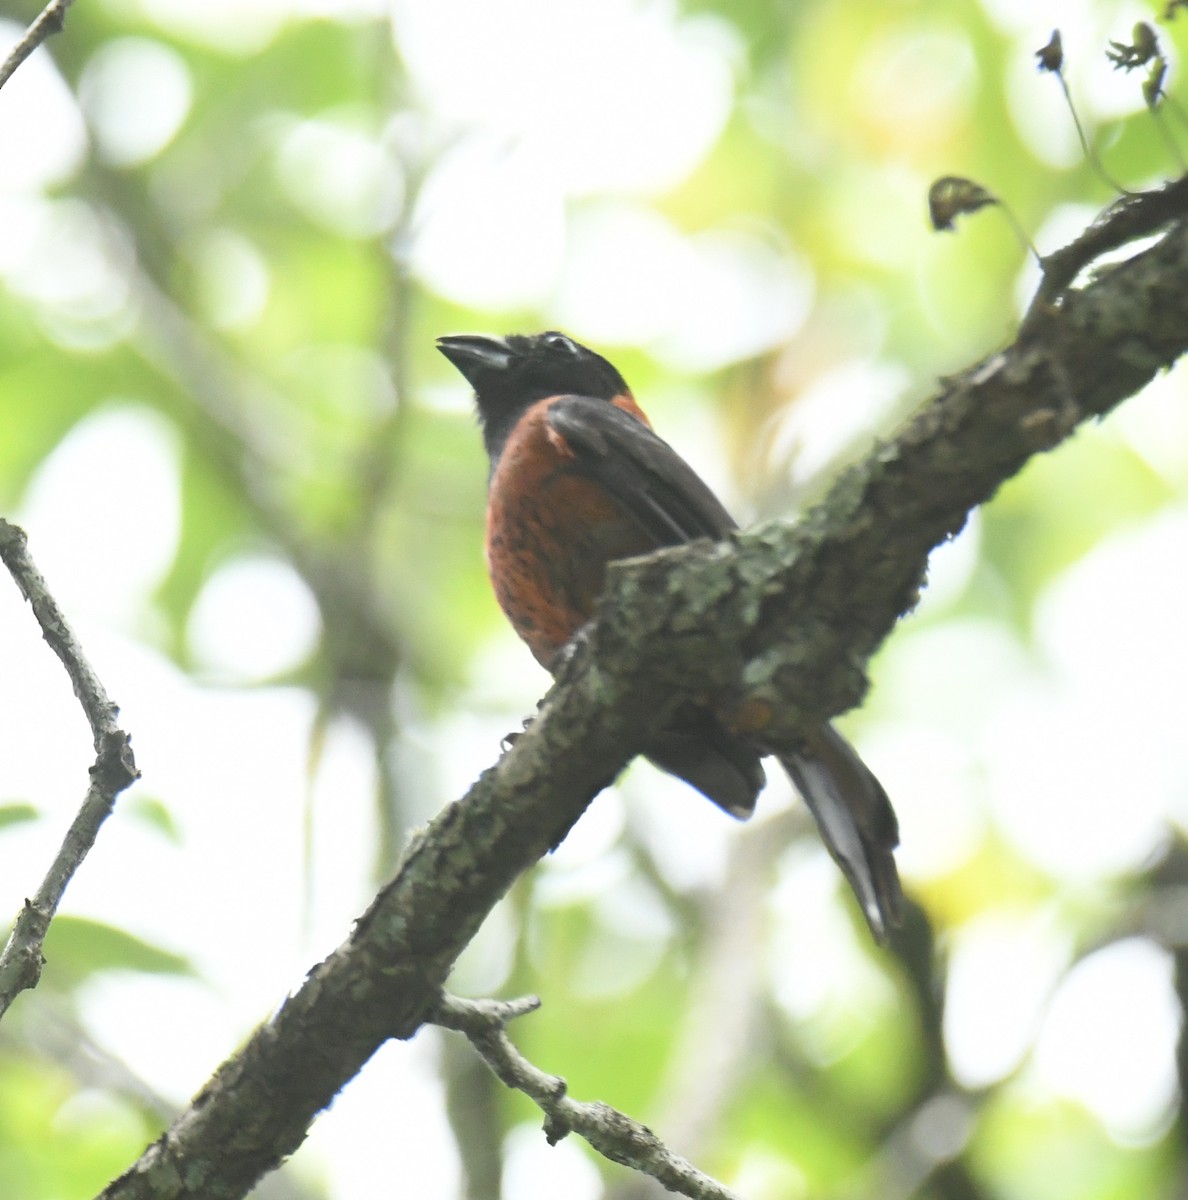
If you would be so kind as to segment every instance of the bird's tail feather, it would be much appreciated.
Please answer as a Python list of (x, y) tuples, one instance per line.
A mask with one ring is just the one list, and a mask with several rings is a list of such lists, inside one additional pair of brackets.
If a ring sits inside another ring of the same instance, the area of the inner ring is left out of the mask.
[(895, 813), (882, 786), (848, 742), (830, 725), (824, 725), (795, 753), (778, 758), (816, 820), (823, 841), (849, 881), (876, 940), (885, 943), (890, 928), (901, 923), (903, 899), (893, 852), (898, 843), (898, 828)]

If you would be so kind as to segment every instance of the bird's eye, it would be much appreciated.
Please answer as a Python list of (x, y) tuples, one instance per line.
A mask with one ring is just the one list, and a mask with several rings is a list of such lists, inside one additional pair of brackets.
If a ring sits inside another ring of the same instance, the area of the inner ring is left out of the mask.
[(560, 350), (572, 355), (576, 355), (577, 351), (575, 343), (562, 333), (551, 331), (542, 335), (542, 343), (550, 349)]

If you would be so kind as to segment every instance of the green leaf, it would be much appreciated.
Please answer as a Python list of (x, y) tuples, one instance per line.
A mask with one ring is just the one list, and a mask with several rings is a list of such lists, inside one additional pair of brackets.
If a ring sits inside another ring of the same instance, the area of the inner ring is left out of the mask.
[(14, 802), (7, 804), (0, 805), (0, 829), (13, 825), (29, 823), (38, 819), (40, 814), (34, 806), (27, 802)]
[(151, 826), (163, 834), (175, 845), (180, 845), (182, 841), (181, 833), (166, 804), (160, 798), (137, 795), (129, 799), (124, 806), (125, 812)]
[(74, 987), (88, 976), (104, 970), (129, 970), (152, 974), (189, 976), (195, 974), (187, 958), (154, 945), (126, 931), (98, 921), (70, 915), (60, 915), (52, 922), (45, 942), (46, 982), (63, 989)]

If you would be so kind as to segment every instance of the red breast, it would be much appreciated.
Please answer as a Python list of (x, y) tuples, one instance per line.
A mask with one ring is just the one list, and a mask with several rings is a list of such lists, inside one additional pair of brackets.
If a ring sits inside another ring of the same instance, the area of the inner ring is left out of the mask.
[[(505, 442), (491, 477), (486, 520), (486, 559), (495, 594), (508, 619), (542, 665), (549, 669), (559, 651), (591, 616), (603, 587), (608, 562), (653, 550), (655, 544), (620, 508), (612, 494), (574, 469), (574, 457), (564, 438), (551, 428), (546, 416), (557, 396), (538, 401), (523, 413)], [(628, 393), (613, 398), (614, 405), (649, 426), (646, 416)]]

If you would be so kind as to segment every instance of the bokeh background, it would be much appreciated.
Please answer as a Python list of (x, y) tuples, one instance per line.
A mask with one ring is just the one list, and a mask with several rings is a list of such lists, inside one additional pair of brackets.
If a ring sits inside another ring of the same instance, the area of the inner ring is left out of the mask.
[[(869, 0), (78, 0), (60, 34), (0, 91), (0, 492), (131, 729), (144, 780), (125, 797), (69, 891), (40, 988), (21, 997), (0, 1029), (0, 1193), (21, 1200), (85, 1198), (125, 1167), (214, 1068), (347, 931), (413, 829), (461, 794), (547, 685), (490, 600), (479, 550), (486, 467), (464, 384), (432, 347), (441, 332), (564, 329), (614, 358), (661, 429), (747, 521), (794, 513), (950, 373), (1005, 343), (1037, 276), (1008, 221), (990, 209), (945, 236), (927, 230), (925, 195), (933, 177), (965, 173), (1004, 197), (1043, 253), (1067, 241), (1112, 194), (1085, 161), (1055, 79), (1036, 72), (1034, 54), (1060, 26), (1077, 108), (1111, 174), (1136, 187), (1179, 173), (1188, 126), (1178, 109), (1159, 126), (1143, 109), (1139, 78), (1113, 71), (1103, 51), (1153, 11), (1129, 2)], [(1188, 632), (1188, 395), (1180, 369), (1013, 480), (934, 561), (929, 591), (875, 661), (869, 702), (844, 722), (900, 809), (903, 877), (920, 910), (892, 952), (877, 951), (789, 788), (774, 779), (751, 826), (737, 826), (681, 785), (638, 764), (493, 914), (452, 981), (466, 995), (540, 993), (545, 1007), (513, 1030), (534, 1062), (635, 1116), (752, 1200), (871, 1195), (1046, 1200), (1181, 1196), (1188, 1187), (1180, 1037), (1188, 918)], [(572, 1139), (549, 1149), (530, 1106), (504, 1094), (454, 1036), (428, 1031), (378, 1054), (261, 1197), (626, 1200), (653, 1194)], [(0, 585), (0, 908), (10, 915), (34, 889), (85, 789), (90, 739), (68, 684), (12, 585)], [(1176, 65), (1188, 25), (1162, 26), (1172, 99), (1188, 104)], [(0, 33), (5, 49), (40, 6), (8, 0)]]

